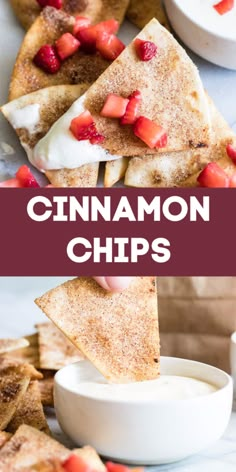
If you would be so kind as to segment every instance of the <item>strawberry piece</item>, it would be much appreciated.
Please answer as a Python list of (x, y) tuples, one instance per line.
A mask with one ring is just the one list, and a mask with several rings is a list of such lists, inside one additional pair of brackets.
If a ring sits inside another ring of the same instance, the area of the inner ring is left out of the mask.
[(164, 129), (160, 125), (149, 119), (141, 115), (136, 121), (133, 126), (134, 134), (147, 144), (147, 146), (152, 149), (156, 147), (159, 148), (165, 147), (167, 143), (167, 135)]
[(139, 91), (135, 91), (130, 95), (129, 99), (124, 116), (121, 118), (120, 123), (123, 125), (127, 125), (134, 124), (137, 118), (138, 110), (141, 103), (141, 94)]
[(76, 36), (79, 31), (85, 28), (87, 28), (91, 25), (91, 21), (90, 19), (86, 17), (76, 16), (75, 21), (75, 23), (73, 29), (73, 35)]
[(100, 113), (100, 115), (104, 117), (117, 118), (121, 118), (125, 114), (127, 106), (129, 102), (129, 99), (126, 99), (120, 96), (113, 94), (109, 94), (106, 99), (105, 103)]
[(55, 47), (47, 44), (44, 44), (38, 51), (35, 56), (34, 55), (33, 61), (35, 65), (43, 70), (48, 73), (53, 74), (57, 73), (60, 68), (61, 64), (56, 51)]
[(137, 38), (134, 42), (135, 46), (136, 52), (139, 58), (143, 61), (149, 61), (154, 57), (156, 56), (158, 48), (157, 47), (153, 42), (149, 41), (145, 41)]
[(233, 9), (235, 3), (234, 0), (221, 0), (221, 1), (214, 5), (213, 6), (217, 12), (221, 15), (222, 15), (228, 12)]
[(105, 59), (112, 61), (116, 59), (121, 53), (125, 48), (125, 46), (119, 38), (118, 38), (113, 34), (109, 34), (105, 32), (101, 33), (99, 33), (98, 36), (96, 44), (96, 48)]
[(226, 147), (226, 151), (229, 158), (232, 159), (233, 163), (236, 164), (236, 148), (234, 147), (230, 144), (229, 143)]
[(103, 135), (99, 134), (97, 130), (92, 116), (89, 111), (85, 111), (80, 115), (72, 120), (70, 126), (70, 130), (76, 139), (80, 141), (81, 140), (88, 140), (93, 144), (99, 144), (103, 142), (105, 138)]
[(225, 188), (229, 187), (229, 179), (224, 170), (220, 167), (219, 167), (217, 163), (212, 162), (207, 165), (199, 175), (197, 180), (201, 187), (212, 188)]
[(16, 178), (24, 188), (38, 188), (40, 187), (38, 183), (35, 178), (31, 172), (30, 168), (26, 165), (22, 165), (18, 170), (16, 174)]
[(63, 469), (67, 472), (92, 472), (93, 470), (83, 459), (78, 456), (74, 454), (73, 454), (68, 457), (63, 464)]
[(18, 179), (14, 178), (1, 182), (0, 183), (0, 188), (22, 188), (23, 186)]
[(232, 188), (236, 188), (236, 173), (234, 173), (230, 178), (229, 187)]
[(92, 54), (96, 52), (97, 31), (95, 26), (89, 26), (91, 27), (81, 29), (77, 32), (76, 36), (79, 41), (81, 45), (81, 50), (89, 54)]
[(77, 51), (80, 45), (80, 42), (70, 33), (65, 33), (56, 41), (55, 46), (56, 44), (57, 53), (59, 57), (62, 61), (71, 56)]
[(97, 33), (100, 33), (105, 32), (109, 34), (116, 34), (119, 28), (119, 23), (115, 19), (111, 19), (99, 23), (96, 25), (95, 26)]
[(122, 464), (116, 463), (114, 463), (110, 461), (109, 460), (106, 464), (107, 472), (131, 472), (131, 469), (129, 467)]
[(43, 8), (47, 6), (49, 6), (53, 7), (57, 9), (61, 9), (63, 5), (63, 1), (61, 0), (37, 0), (38, 4)]

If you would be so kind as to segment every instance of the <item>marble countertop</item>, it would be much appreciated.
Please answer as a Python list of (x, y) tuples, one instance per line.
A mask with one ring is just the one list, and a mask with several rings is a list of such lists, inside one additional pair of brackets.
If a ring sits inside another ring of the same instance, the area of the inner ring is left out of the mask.
[[(213, 99), (221, 112), (231, 126), (236, 130), (236, 72), (224, 69), (213, 65), (188, 51), (194, 62), (198, 66), (203, 83), (209, 94)], [(1, 53), (0, 58), (0, 104), (4, 104), (7, 100), (9, 82), (15, 59), (24, 35), (23, 30), (17, 21), (10, 7), (10, 2), (7, 0), (0, 0), (0, 49)], [(0, 113), (0, 181), (13, 176), (19, 165), (26, 162), (26, 157), (25, 153), (21, 147), (15, 134), (2, 115)], [(127, 45), (139, 30), (126, 21), (122, 26), (119, 35)], [(43, 176), (34, 171), (41, 182)]]
[[(46, 321), (46, 318), (34, 303), (33, 300), (51, 288), (65, 281), (69, 277), (50, 277), (23, 277), (19, 278), (15, 277), (0, 277), (0, 337), (16, 337), (31, 334), (34, 330), (34, 325), (39, 322)], [(179, 463), (161, 466), (149, 467), (150, 472), (208, 472), (236, 472), (236, 403), (228, 427), (223, 437), (209, 448), (199, 454)], [(47, 416), (50, 428), (55, 438), (71, 448), (73, 446), (70, 441), (62, 432), (55, 418), (54, 409), (47, 409)]]

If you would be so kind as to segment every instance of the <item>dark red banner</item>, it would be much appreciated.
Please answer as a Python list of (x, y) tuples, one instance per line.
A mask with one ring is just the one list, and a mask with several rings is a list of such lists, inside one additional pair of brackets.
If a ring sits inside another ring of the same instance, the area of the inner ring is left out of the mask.
[(32, 276), (117, 275), (204, 276), (236, 276), (236, 258), (235, 254), (236, 238), (236, 190), (232, 189), (154, 189), (116, 189), (1, 189), (0, 196), (1, 229), (0, 234), (0, 276), (25, 275)]

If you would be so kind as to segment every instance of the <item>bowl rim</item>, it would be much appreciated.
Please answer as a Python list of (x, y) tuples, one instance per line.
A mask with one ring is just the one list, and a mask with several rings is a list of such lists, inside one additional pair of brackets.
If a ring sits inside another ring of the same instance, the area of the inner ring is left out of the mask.
[[(230, 42), (236, 43), (236, 38), (233, 38), (229, 36), (227, 36), (222, 33), (218, 33), (214, 32), (210, 29), (207, 27), (202, 25), (188, 14), (185, 11), (181, 5), (179, 5), (178, 0), (170, 0), (168, 1), (172, 2), (179, 11), (180, 12), (190, 21), (197, 27), (201, 30), (216, 38), (224, 39), (225, 41)], [(164, 0), (164, 3), (166, 3), (166, 0)]]
[(68, 365), (59, 370), (55, 375), (54, 380), (54, 390), (56, 385), (63, 389), (66, 392), (74, 394), (76, 397), (80, 397), (87, 400), (99, 403), (118, 404), (123, 405), (135, 406), (139, 405), (143, 406), (172, 405), (179, 405), (184, 403), (191, 404), (209, 400), (209, 398), (216, 398), (222, 394), (222, 393), (230, 388), (233, 394), (233, 384), (232, 377), (224, 371), (214, 366), (204, 363), (188, 359), (166, 356), (161, 356), (161, 359), (165, 359), (168, 362), (174, 361), (175, 362), (189, 363), (196, 366), (202, 366), (210, 368), (211, 370), (224, 376), (226, 382), (224, 386), (217, 388), (217, 390), (203, 395), (190, 398), (176, 399), (143, 399), (132, 399), (132, 401), (126, 399), (110, 398), (97, 398), (96, 396), (78, 392), (67, 382), (66, 384), (61, 381), (63, 377), (63, 372), (71, 367), (76, 369), (82, 362), (86, 362), (87, 360), (74, 363)]

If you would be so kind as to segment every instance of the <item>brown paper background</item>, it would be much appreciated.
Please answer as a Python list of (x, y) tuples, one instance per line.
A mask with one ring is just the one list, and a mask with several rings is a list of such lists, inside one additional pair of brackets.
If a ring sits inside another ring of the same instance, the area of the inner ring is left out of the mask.
[(172, 277), (164, 278), (160, 277), (158, 280), (158, 292), (159, 316), (161, 336), (161, 355), (182, 357), (208, 363), (216, 366), (230, 372), (229, 354), (230, 342), (230, 336), (236, 329), (236, 278), (232, 277), (182, 277), (176, 278)]

